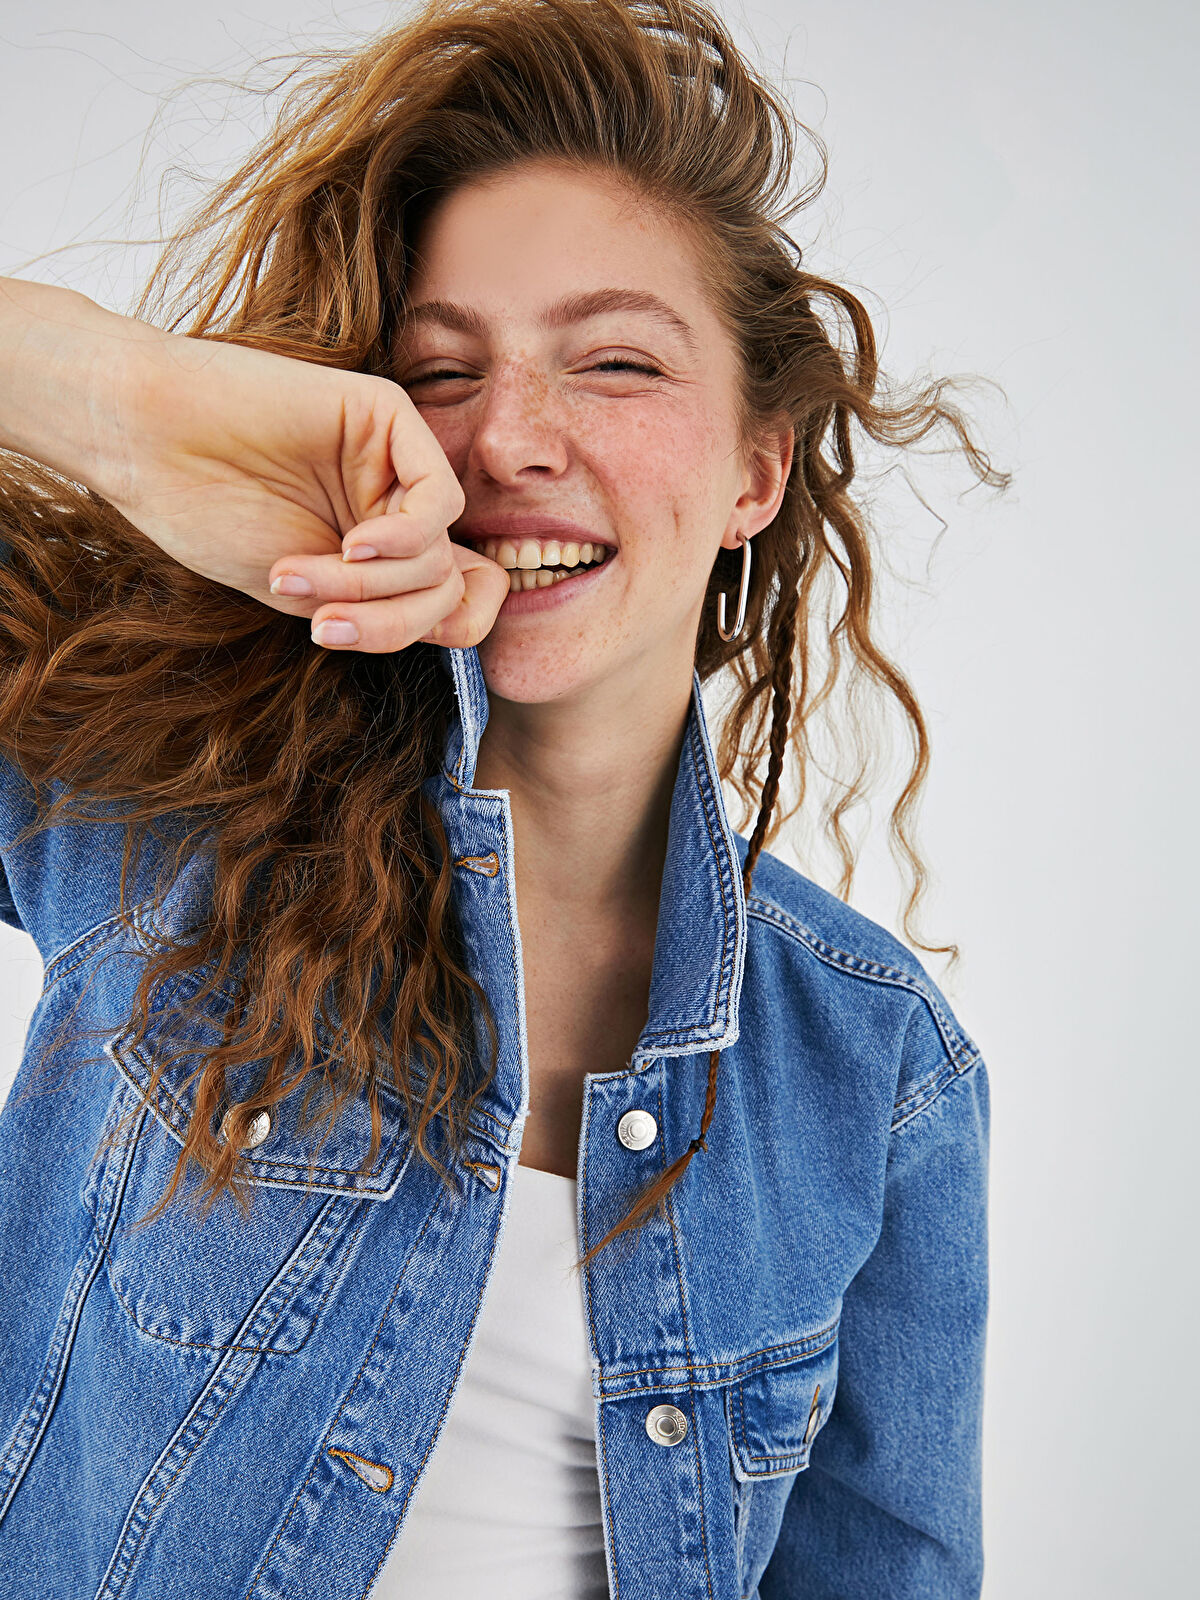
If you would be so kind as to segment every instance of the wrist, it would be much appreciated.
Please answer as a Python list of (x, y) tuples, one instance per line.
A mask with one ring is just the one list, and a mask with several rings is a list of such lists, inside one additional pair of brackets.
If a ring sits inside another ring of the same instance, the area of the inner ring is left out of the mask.
[(108, 311), (76, 291), (19, 279), (0, 278), (0, 446), (36, 460), (91, 488), (108, 499), (120, 501), (129, 473), (129, 410), (124, 392), (152, 347), (170, 338), (155, 327)]

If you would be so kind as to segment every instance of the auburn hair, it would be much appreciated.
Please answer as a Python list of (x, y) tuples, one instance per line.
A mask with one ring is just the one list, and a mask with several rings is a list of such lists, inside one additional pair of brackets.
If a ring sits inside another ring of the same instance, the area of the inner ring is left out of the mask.
[[(912, 761), (889, 821), (892, 850), (911, 882), (902, 926), (914, 945), (956, 958), (957, 946), (925, 944), (911, 927), (928, 876), (914, 838), (914, 813), (930, 760), (926, 725), (911, 685), (872, 636), (875, 571), (868, 518), (855, 498), (854, 424), (875, 443), (902, 449), (945, 427), (981, 482), (1006, 487), (949, 397), (949, 378), (895, 391), (882, 377), (869, 313), (849, 289), (807, 270), (785, 224), (825, 187), (827, 150), (742, 54), (716, 12), (695, 0), (427, 0), (399, 26), (289, 71), (270, 133), (169, 239), (133, 313), (172, 331), (387, 377), (402, 326), (414, 240), (433, 206), (457, 187), (529, 160), (617, 177), (688, 229), (711, 301), (741, 356), (737, 407), (746, 442), (783, 418), (796, 430), (793, 460), (780, 512), (756, 537), (746, 627), (729, 643), (715, 629), (715, 595), (738, 584), (741, 553), (721, 550), (712, 573), (694, 658), (702, 681), (724, 671), (731, 695), (717, 744), (718, 767), (754, 821), (743, 875), (748, 890), (760, 851), (805, 803), (822, 719), (851, 747), (821, 817), (843, 865), (837, 892), (847, 899), (857, 859), (846, 816), (867, 794), (872, 741), (859, 709), (863, 691), (898, 710), (910, 734)], [(323, 651), (299, 621), (190, 571), (158, 549), (93, 491), (13, 454), (0, 457), (0, 522), (9, 551), (0, 568), (0, 747), (35, 787), (39, 813), (29, 831), (117, 814), (126, 824), (119, 917), (130, 917), (125, 885), (147, 838), (167, 837), (156, 899), (200, 848), (212, 859), (212, 913), (185, 938), (151, 940), (127, 1020), (132, 1040), (143, 1038), (158, 989), (198, 969), (197, 1006), (220, 984), (234, 995), (222, 1043), (201, 1056), (189, 1129), (157, 1215), (195, 1162), (202, 1213), (226, 1190), (249, 1210), (238, 1150), (253, 1117), (303, 1086), (332, 1128), (351, 1096), (369, 1097), (372, 1164), (382, 1135), (378, 1085), (385, 1074), (405, 1103), (415, 1149), (448, 1178), (432, 1134), (436, 1117), (453, 1153), (496, 1063), (496, 1027), (458, 941), (447, 836), (423, 784), (439, 768), (454, 692), (434, 646), (416, 643), (393, 655)], [(714, 1112), (719, 1052), (712, 1052), (700, 1131), (578, 1265), (650, 1216), (702, 1147)], [(227, 1068), (260, 1062), (257, 1085), (219, 1135)], [(816, 174), (795, 193), (792, 177), (801, 138), (816, 155)], [(786, 763), (795, 773), (794, 803), (779, 804)]]

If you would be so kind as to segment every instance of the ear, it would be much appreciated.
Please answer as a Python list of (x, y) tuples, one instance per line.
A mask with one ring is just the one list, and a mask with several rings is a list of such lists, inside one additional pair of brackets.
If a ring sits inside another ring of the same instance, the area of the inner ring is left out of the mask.
[(785, 423), (760, 438), (749, 450), (743, 476), (743, 488), (732, 508), (721, 542), (722, 548), (737, 549), (743, 539), (749, 539), (772, 521), (779, 510), (785, 492), (793, 458), (795, 439), (794, 429), (790, 423)]

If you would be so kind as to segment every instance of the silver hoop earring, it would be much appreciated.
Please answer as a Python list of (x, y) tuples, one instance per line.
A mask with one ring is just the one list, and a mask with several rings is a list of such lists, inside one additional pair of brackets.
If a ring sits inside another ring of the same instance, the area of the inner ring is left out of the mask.
[(732, 631), (726, 632), (726, 595), (724, 591), (719, 592), (717, 607), (717, 630), (723, 641), (731, 641), (742, 631), (746, 614), (751, 563), (750, 539), (742, 533), (741, 538), (743, 561), (738, 597), (738, 607), (736, 621)]

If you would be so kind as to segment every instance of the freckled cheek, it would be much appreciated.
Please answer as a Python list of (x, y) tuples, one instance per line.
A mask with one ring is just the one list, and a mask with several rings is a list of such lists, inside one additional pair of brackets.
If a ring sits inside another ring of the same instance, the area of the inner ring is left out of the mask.
[(703, 500), (714, 465), (714, 446), (711, 430), (695, 424), (681, 424), (677, 418), (645, 417), (637, 420), (626, 416), (614, 422), (596, 418), (587, 433), (585, 451), (598, 474), (602, 474), (614, 488), (638, 492), (666, 506), (681, 500)]
[[(711, 515), (713, 501), (719, 497), (720, 459), (729, 452), (705, 415), (684, 415), (653, 405), (640, 409), (628, 401), (560, 398), (557, 423), (571, 440), (573, 452), (610, 501), (610, 509), (623, 520), (631, 511), (655, 525), (661, 534), (678, 526), (683, 533)], [(441, 410), (427, 406), (422, 413), (456, 473), (462, 476), (483, 414), (474, 406)], [(512, 396), (517, 424), (544, 424), (552, 399), (548, 386), (535, 375), (527, 376)]]
[(439, 413), (436, 409), (427, 407), (421, 414), (456, 474), (460, 479), (465, 469), (474, 429), (462, 416), (445, 411)]

